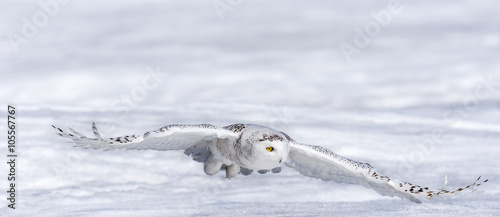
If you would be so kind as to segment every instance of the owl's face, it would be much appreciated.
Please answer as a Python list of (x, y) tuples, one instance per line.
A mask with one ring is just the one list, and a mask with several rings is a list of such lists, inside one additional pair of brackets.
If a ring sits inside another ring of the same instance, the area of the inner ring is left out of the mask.
[(268, 128), (263, 129), (261, 126), (257, 129), (246, 129), (242, 136), (242, 148), (246, 150), (247, 157), (250, 158), (247, 166), (254, 167), (250, 169), (261, 170), (267, 170), (282, 166), (286, 161), (288, 157), (289, 151), (289, 141), (286, 136), (282, 133), (278, 131)]

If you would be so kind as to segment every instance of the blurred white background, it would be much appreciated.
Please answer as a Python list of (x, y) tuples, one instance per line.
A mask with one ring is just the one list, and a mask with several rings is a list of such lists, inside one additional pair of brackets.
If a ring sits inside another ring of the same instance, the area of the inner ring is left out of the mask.
[[(192, 2), (182, 1), (40, 1), (2, 1), (0, 8), (0, 48), (1, 102), (18, 106), (21, 162), (21, 192), (18, 214), (76, 216), (94, 214), (102, 215), (233, 214), (230, 210), (244, 211), (248, 214), (363, 215), (375, 208), (375, 215), (443, 214), (458, 208), (464, 216), (474, 212), (474, 208), (461, 206), (471, 201), (487, 215), (498, 212), (500, 186), (493, 182), (472, 197), (459, 200), (445, 200), (421, 205), (415, 214), (408, 202), (379, 196), (367, 189), (305, 178), (290, 170), (278, 175), (239, 177), (220, 188), (210, 177), (204, 175), (201, 166), (180, 153), (76, 151), (51, 132), (50, 124), (74, 127), (89, 134), (91, 121), (96, 121), (108, 136), (142, 132), (173, 123), (210, 123), (222, 126), (238, 122), (267, 125), (284, 131), (300, 142), (325, 146), (338, 153), (357, 160), (369, 162), (385, 174), (420, 184), (440, 187), (444, 173), (458, 186), (469, 182), (480, 175), (498, 179), (500, 127), (500, 31), (497, 1), (354, 1), (267, 1), (221, 0)], [(447, 133), (443, 142), (429, 146), (421, 145), (436, 129)], [(209, 202), (194, 207), (192, 199), (202, 194)], [(207, 185), (220, 190), (201, 194)], [(1, 213), (17, 214), (1, 205)], [(285, 183), (294, 191), (279, 191)], [(6, 174), (6, 167), (0, 167), (0, 174)], [(409, 210), (394, 207), (395, 202)], [(352, 53), (345, 53), (346, 43)]]

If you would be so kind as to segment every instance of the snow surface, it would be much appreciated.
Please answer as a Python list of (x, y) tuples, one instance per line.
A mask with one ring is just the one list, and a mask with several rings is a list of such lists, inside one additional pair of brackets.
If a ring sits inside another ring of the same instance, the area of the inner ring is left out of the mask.
[[(400, 1), (402, 12), (391, 15), (391, 22), (347, 63), (339, 47), (342, 42), (353, 44), (356, 29), (373, 22), (372, 11), (387, 10), (389, 1), (232, 1), (235, 5), (220, 19), (213, 7), (215, 0), (192, 3), (185, 1), (71, 1), (60, 8), (27, 44), (21, 44), (15, 53), (7, 36), (9, 32), (22, 35), (23, 16), (30, 20), (42, 11), (37, 1), (4, 1), (0, 10), (2, 36), (0, 43), (1, 102), (4, 106), (11, 102), (18, 108), (18, 201), (16, 210), (9, 209), (5, 199), (0, 204), (0, 216), (208, 216), (268, 215), (273, 216), (494, 216), (500, 214), (500, 63), (500, 27), (497, 1)], [(481, 175), (491, 180), (476, 192), (455, 198), (432, 200), (419, 205), (396, 198), (384, 197), (364, 187), (326, 182), (302, 176), (287, 167), (279, 174), (239, 176), (227, 181), (221, 173), (211, 177), (204, 174), (202, 166), (180, 152), (130, 151), (106, 152), (73, 148), (67, 139), (57, 137), (50, 126), (71, 127), (91, 136), (90, 125), (95, 120), (107, 137), (139, 133), (173, 123), (209, 123), (222, 126), (240, 122), (266, 125), (283, 131), (299, 142), (324, 146), (341, 155), (372, 164), (381, 174), (439, 189), (447, 173), (450, 188), (467, 185)], [(0, 167), (0, 199), (5, 198), (7, 169), (5, 165)], [(432, 139), (437, 131), (446, 135), (433, 144)], [(487, 88), (482, 83), (490, 78), (494, 83)], [(0, 152), (3, 157), (8, 153), (4, 146)], [(1, 125), (1, 132), (6, 132), (6, 125)], [(1, 136), (3, 145), (7, 137)]]

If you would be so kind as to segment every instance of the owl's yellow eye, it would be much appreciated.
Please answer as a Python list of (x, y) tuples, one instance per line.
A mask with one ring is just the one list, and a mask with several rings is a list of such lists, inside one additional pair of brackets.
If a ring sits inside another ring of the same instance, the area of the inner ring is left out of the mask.
[(275, 149), (272, 147), (267, 147), (266, 150), (269, 150), (267, 151), (271, 152)]

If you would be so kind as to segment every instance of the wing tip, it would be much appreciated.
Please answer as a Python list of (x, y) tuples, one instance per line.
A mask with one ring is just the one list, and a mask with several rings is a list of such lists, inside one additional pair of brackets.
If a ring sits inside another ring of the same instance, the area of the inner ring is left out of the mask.
[(55, 132), (58, 136), (72, 138), (73, 135), (69, 134), (68, 134), (63, 130), (61, 128), (54, 126), (56, 125), (51, 125), (52, 127), (55, 131)]
[(96, 122), (92, 122), (92, 129), (93, 133), (96, 137), (98, 139), (102, 141), (105, 141), (101, 136), (97, 127), (95, 123)]

